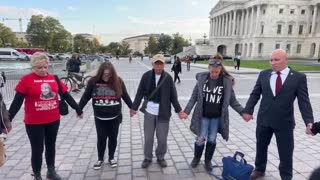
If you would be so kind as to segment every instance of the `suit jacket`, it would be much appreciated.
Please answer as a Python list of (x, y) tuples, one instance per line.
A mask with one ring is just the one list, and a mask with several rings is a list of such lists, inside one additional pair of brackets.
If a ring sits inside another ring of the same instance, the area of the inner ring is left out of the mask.
[(261, 100), (257, 118), (257, 125), (267, 126), (275, 129), (292, 128), (292, 130), (295, 126), (294, 111), (294, 102), (297, 97), (298, 101), (298, 105), (303, 119), (306, 124), (313, 123), (313, 115), (312, 108), (310, 103), (307, 85), (307, 80), (305, 74), (290, 69), (289, 73), (278, 95), (274, 96), (272, 90), (270, 86), (270, 79), (272, 70), (271, 69), (260, 72), (259, 76), (247, 102), (244, 112), (246, 113), (253, 114), (255, 106), (262, 95), (262, 99)]

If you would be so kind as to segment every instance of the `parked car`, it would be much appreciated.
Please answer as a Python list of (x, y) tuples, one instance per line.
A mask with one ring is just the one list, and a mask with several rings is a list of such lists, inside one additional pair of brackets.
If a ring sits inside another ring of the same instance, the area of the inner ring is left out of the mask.
[(96, 55), (88, 55), (87, 58), (87, 60), (91, 60), (92, 61), (97, 60), (103, 62), (104, 60), (104, 58), (100, 56)]
[(57, 59), (60, 60), (67, 60), (71, 59), (71, 56), (73, 55), (69, 54), (60, 53), (57, 55)]
[(22, 54), (16, 50), (12, 48), (0, 48), (0, 60), (6, 60), (23, 61), (27, 61), (27, 57), (29, 56)]
[(171, 55), (167, 54), (164, 54), (165, 62), (166, 63), (172, 64), (170, 63), (172, 63), (172, 59), (173, 59)]

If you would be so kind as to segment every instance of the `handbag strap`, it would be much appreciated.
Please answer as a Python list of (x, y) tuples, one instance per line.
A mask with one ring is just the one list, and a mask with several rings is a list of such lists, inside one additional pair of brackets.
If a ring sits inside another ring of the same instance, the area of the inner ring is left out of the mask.
[(57, 75), (54, 75), (56, 81), (58, 86), (58, 92), (60, 96), (60, 99), (63, 100), (64, 100), (62, 94), (62, 88), (60, 82), (61, 84), (60, 80)]
[(245, 163), (243, 164), (247, 164), (247, 162), (244, 158), (244, 154), (242, 152), (236, 151), (233, 157), (234, 160), (237, 160), (236, 157), (239, 156), (241, 157), (240, 162)]
[[(212, 172), (214, 171), (210, 171), (209, 174), (219, 180), (223, 180), (224, 178), (223, 179), (222, 175), (218, 175), (214, 173)], [(214, 165), (212, 166), (212, 170), (215, 169), (222, 169), (223, 167), (224, 166)]]
[(162, 80), (158, 85), (156, 88), (156, 90), (155, 88), (146, 100), (147, 103), (153, 96), (154, 96), (157, 91), (157, 89), (158, 91), (161, 86), (161, 84), (162, 86), (164, 82), (168, 75), (165, 73), (164, 72), (164, 76)]

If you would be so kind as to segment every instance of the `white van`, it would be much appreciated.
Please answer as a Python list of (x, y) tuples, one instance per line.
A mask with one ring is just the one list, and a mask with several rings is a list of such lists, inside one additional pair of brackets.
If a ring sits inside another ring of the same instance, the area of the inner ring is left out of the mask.
[(24, 55), (20, 53), (16, 50), (12, 48), (0, 48), (0, 60), (20, 61), (27, 60), (27, 59), (26, 55)]

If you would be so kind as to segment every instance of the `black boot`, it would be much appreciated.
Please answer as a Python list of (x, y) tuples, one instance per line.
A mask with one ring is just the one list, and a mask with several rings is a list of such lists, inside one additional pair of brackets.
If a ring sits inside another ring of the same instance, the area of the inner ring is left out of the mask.
[(211, 163), (212, 157), (214, 153), (216, 146), (216, 144), (211, 142), (207, 142), (206, 146), (205, 155), (205, 169), (208, 171), (212, 171), (212, 165)]
[(55, 168), (54, 166), (48, 166), (47, 174), (47, 178), (51, 180), (62, 180), (62, 178), (56, 173)]
[(194, 157), (191, 163), (191, 167), (194, 168), (199, 164), (204, 148), (204, 144), (200, 146), (195, 143), (194, 146)]
[(39, 172), (35, 173), (33, 173), (33, 180), (42, 180), (41, 173)]

